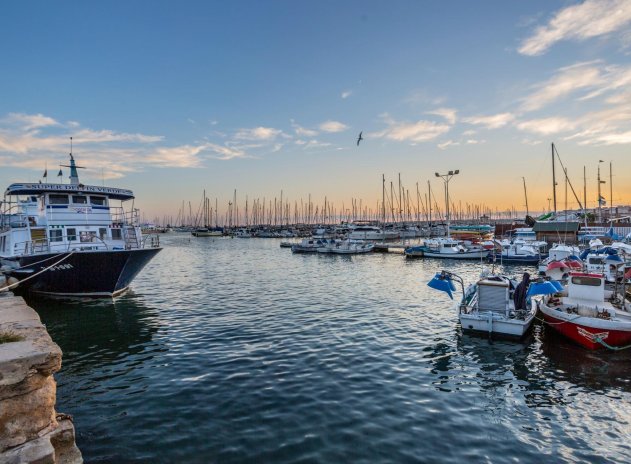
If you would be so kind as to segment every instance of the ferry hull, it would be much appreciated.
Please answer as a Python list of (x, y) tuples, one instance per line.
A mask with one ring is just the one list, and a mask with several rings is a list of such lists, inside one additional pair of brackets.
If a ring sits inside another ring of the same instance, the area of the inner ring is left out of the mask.
[[(124, 292), (136, 276), (155, 255), (159, 252), (162, 248), (148, 248), (144, 249), (96, 251), (88, 251), (71, 253), (34, 255), (18, 257), (12, 261), (12, 267), (19, 267), (8, 273), (23, 282), (15, 289), (16, 293), (29, 293), (46, 296), (67, 297), (114, 297)], [(60, 264), (30, 279), (29, 277), (57, 262)], [(62, 261), (65, 256), (69, 257)]]

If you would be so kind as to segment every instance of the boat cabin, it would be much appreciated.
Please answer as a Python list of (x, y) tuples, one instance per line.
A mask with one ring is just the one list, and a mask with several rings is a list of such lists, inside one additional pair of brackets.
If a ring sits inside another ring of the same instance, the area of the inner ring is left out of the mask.
[(132, 206), (126, 210), (123, 203), (135, 199), (131, 190), (79, 184), (20, 183), (10, 185), (5, 192), (4, 196), (0, 226), (0, 257), (8, 258), (28, 254), (62, 252), (72, 250), (92, 250), (141, 248), (141, 235), (138, 225), (138, 212)]
[(573, 272), (569, 274), (567, 288), (568, 296), (563, 300), (567, 304), (592, 303), (602, 303), (605, 299), (605, 279), (602, 274), (582, 273), (575, 273)]

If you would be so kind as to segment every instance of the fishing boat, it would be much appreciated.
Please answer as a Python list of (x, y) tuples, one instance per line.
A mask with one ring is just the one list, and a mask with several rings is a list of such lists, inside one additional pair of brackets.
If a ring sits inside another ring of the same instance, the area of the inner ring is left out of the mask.
[(437, 238), (426, 240), (425, 244), (426, 248), (423, 252), (424, 257), (436, 258), (459, 259), (479, 259), (486, 258), (489, 252), (488, 250), (481, 246), (477, 245), (466, 246), (463, 241), (456, 240), (450, 237), (446, 237), (444, 238)]
[(518, 284), (515, 280), (503, 275), (492, 274), (487, 271), (483, 272), (477, 282), (468, 286), (465, 291), (463, 279), (455, 274), (444, 270), (435, 274), (434, 278), (427, 285), (434, 289), (445, 292), (453, 299), (453, 294), (456, 290), (455, 281), (462, 286), (462, 298), (458, 306), (458, 317), (463, 331), (475, 332), (498, 336), (520, 338), (526, 334), (534, 321), (536, 312), (536, 306), (529, 302), (524, 309), (515, 309), (513, 295)]
[(372, 252), (375, 244), (355, 240), (347, 239), (345, 240), (336, 240), (330, 241), (317, 249), (318, 253), (343, 254), (358, 254)]
[(138, 273), (161, 250), (157, 234), (143, 237), (139, 223), (139, 211), (133, 207), (125, 207), (125, 202), (135, 199), (131, 190), (80, 184), (78, 174), (79, 168), (70, 154), (70, 184), (34, 183), (13, 183), (6, 189), (2, 209), (0, 228), (0, 264), (5, 274), (20, 281), (14, 291), (50, 296), (114, 297), (124, 292)]
[(542, 301), (538, 303), (538, 307), (549, 327), (582, 346), (592, 350), (607, 348), (615, 350), (631, 346), (631, 315), (627, 293), (624, 288), (620, 293), (605, 289), (606, 280), (604, 274), (597, 274), (573, 272), (569, 274), (567, 293), (550, 292)]
[[(318, 248), (322, 247), (329, 242), (329, 239), (323, 239), (307, 238), (298, 243), (292, 244), (291, 249), (293, 253), (314, 253), (318, 252)], [(330, 240), (334, 242), (331, 238)]]
[(544, 273), (547, 269), (549, 264), (553, 262), (561, 262), (567, 259), (578, 260), (578, 256), (580, 253), (580, 249), (573, 245), (568, 245), (564, 243), (554, 243), (552, 247), (549, 250), (548, 256), (542, 260), (539, 264), (539, 272)]
[(504, 245), (501, 246), (501, 250), (495, 251), (491, 251), (489, 256), (496, 261), (507, 264), (517, 263), (524, 264), (530, 264), (537, 265), (540, 261), (542, 257), (541, 250), (532, 245), (518, 242)]
[(199, 228), (192, 231), (191, 234), (196, 237), (215, 237), (222, 236), (224, 232), (220, 229), (212, 228)]

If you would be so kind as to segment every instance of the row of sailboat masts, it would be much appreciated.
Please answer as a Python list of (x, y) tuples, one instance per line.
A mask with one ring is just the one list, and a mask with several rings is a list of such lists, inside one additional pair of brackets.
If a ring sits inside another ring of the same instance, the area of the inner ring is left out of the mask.
[[(557, 186), (555, 164), (557, 159), (563, 169), (565, 188), (565, 211), (568, 211), (568, 185), (580, 209), (584, 214), (585, 218), (587, 218), (587, 184), (586, 166), (583, 166), (583, 202), (580, 201), (569, 179), (567, 169), (562, 162), (559, 154), (554, 143), (551, 144), (552, 167), (553, 195), (553, 210), (556, 216), (557, 210)], [(597, 200), (596, 198), (597, 219), (599, 223), (603, 221), (602, 206), (606, 204), (606, 200), (602, 193), (601, 186), (607, 182), (601, 178), (600, 164), (605, 161), (599, 159), (597, 171)], [(609, 217), (613, 218), (613, 185), (612, 162), (609, 162)]]
[[(205, 191), (197, 214), (193, 217), (189, 201), (189, 219), (181, 219), (186, 217), (184, 202), (179, 217), (182, 225), (235, 227), (264, 226), (286, 226), (294, 224), (337, 224), (342, 222), (370, 221), (375, 223), (390, 224), (405, 223), (428, 224), (444, 222), (445, 217), (428, 182), (428, 192), (422, 195), (417, 184), (416, 198), (413, 199), (409, 192), (401, 193), (400, 197), (384, 191), (385, 201), (378, 201), (373, 208), (363, 200), (358, 198), (351, 198), (350, 206), (343, 202), (339, 208), (325, 196), (323, 204), (313, 203), (311, 195), (306, 200), (288, 200), (284, 194), (269, 200), (265, 197), (252, 200), (246, 195), (243, 209), (239, 207), (236, 190), (228, 203), (224, 214), (219, 214), (218, 201), (215, 197), (214, 208)], [(450, 201), (450, 218), (455, 221), (473, 223), (487, 222), (492, 219), (522, 219), (524, 214), (513, 207), (502, 211), (491, 208), (484, 204), (473, 204)], [(397, 200), (402, 202), (403, 208), (399, 208)]]

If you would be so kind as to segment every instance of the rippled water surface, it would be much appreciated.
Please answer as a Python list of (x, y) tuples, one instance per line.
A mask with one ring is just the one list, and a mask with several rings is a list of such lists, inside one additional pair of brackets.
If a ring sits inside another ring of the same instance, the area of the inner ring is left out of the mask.
[(354, 256), (294, 255), (273, 239), (190, 238), (186, 235), (172, 234), (162, 237), (165, 248), (135, 280), (129, 293), (111, 302), (31, 302), (64, 352), (63, 368), (58, 374), (58, 410), (74, 415), (78, 444), (87, 462), (193, 462), (365, 462), (524, 462), (629, 462), (631, 454), (631, 385), (628, 353), (591, 353), (565, 342), (540, 325), (524, 343), (489, 341), (460, 333), (451, 299), (425, 286), (432, 275), (444, 265), (471, 281), (480, 273), (480, 263), (405, 260), (401, 255), (374, 254)]

